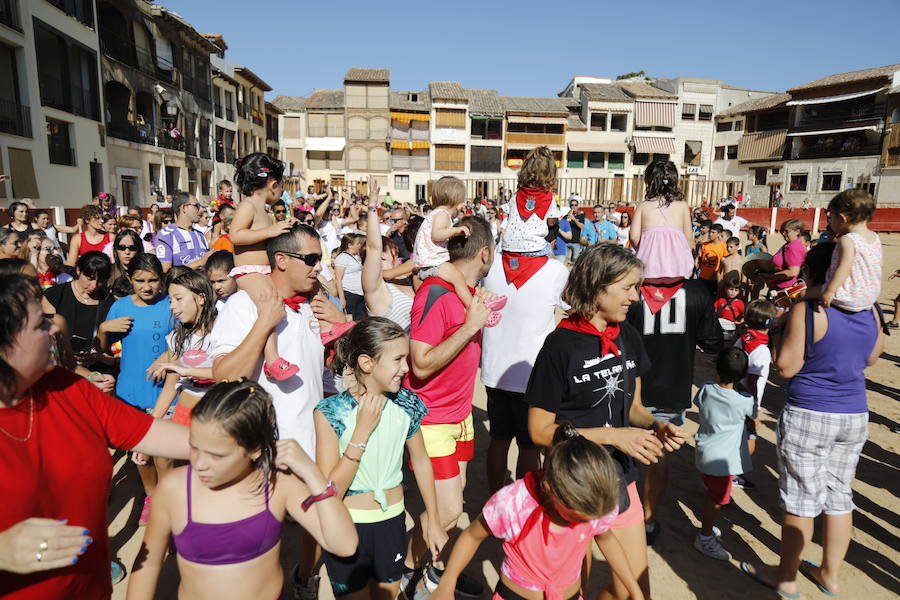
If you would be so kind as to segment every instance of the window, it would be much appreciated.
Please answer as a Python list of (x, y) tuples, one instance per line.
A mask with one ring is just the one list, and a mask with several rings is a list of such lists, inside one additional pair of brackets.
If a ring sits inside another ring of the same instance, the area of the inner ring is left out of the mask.
[(713, 110), (713, 105), (701, 104), (699, 107), (699, 120), (704, 121), (708, 121), (712, 120)]
[(75, 166), (74, 154), (72, 150), (69, 129), (69, 124), (65, 122), (47, 118), (47, 129), (49, 156), (50, 163), (64, 165)]
[(753, 168), (754, 174), (754, 185), (759, 186), (766, 185), (766, 168)]
[(49, 2), (57, 7), (68, 15), (79, 21), (88, 27), (93, 28), (94, 23), (93, 0), (49, 0)]
[(588, 155), (588, 168), (605, 168), (605, 153), (601, 152), (589, 152)]
[(414, 103), (419, 101), (419, 97), (418, 93), (408, 93), (407, 96), (407, 101), (410, 102), (414, 102)]
[(608, 158), (608, 162), (607, 169), (625, 169), (625, 153), (609, 153)]
[(395, 190), (408, 190), (410, 184), (408, 175), (394, 175), (394, 186)]
[(35, 198), (39, 198), (39, 194), (31, 152), (29, 149), (21, 149), (10, 147), (7, 149), (9, 173), (16, 174), (6, 184), (12, 183), (12, 197), (17, 198), (22, 198), (26, 197)]
[(0, 0), (0, 23), (8, 26), (18, 31), (22, 31), (17, 8), (17, 4), (18, 0)]
[(619, 132), (626, 131), (627, 127), (627, 114), (620, 114), (612, 113), (610, 116), (610, 131), (617, 131)]
[(57, 32), (39, 20), (34, 19), (34, 31), (41, 104), (99, 121), (98, 82), (96, 55), (73, 40)]
[(354, 140), (362, 140), (368, 138), (368, 122), (364, 117), (354, 116), (349, 118), (347, 122), (348, 132), (348, 138)]
[(724, 160), (725, 156), (725, 146), (716, 146), (714, 150), (714, 160)]
[(807, 191), (808, 174), (804, 173), (799, 173), (797, 174), (791, 174), (789, 182), (789, 191)]
[(136, 206), (137, 203), (138, 177), (126, 175), (122, 175), (120, 179), (120, 194), (122, 203), (127, 207)]
[(435, 147), (435, 170), (440, 171), (465, 171), (465, 146), (437, 144)]
[(364, 85), (348, 85), (346, 87), (346, 93), (345, 100), (347, 108), (366, 108), (366, 89)]
[(0, 44), (0, 132), (27, 137), (31, 137), (31, 121), (29, 107), (21, 103), (20, 99), (19, 80), (16, 57), (16, 50), (12, 47)]
[(435, 128), (441, 128), (466, 129), (466, 110), (450, 109), (436, 109), (436, 119)]
[(716, 123), (716, 131), (721, 132), (732, 131), (733, 122), (728, 121), (724, 122), (721, 121)]
[(822, 176), (821, 191), (839, 191), (841, 187), (842, 177), (842, 172), (824, 172)]
[(470, 151), (470, 172), (492, 172), (499, 173), (501, 170), (502, 154), (502, 148), (498, 146), (488, 147), (471, 146)]
[(607, 113), (591, 113), (591, 118), (590, 129), (593, 131), (606, 131), (607, 127)]
[(737, 159), (738, 153), (738, 145), (729, 145), (727, 148), (727, 159), (732, 160)]
[(739, 120), (734, 122), (734, 131), (742, 131), (743, 129), (743, 120)]
[(498, 140), (502, 139), (502, 120), (498, 119), (490, 119), (473, 117), (471, 120), (471, 138), (476, 139)]
[(365, 148), (354, 147), (349, 149), (348, 154), (348, 170), (364, 171), (369, 169), (368, 153)]
[(772, 169), (771, 170), (771, 174), (774, 175), (778, 175), (780, 172), (780, 168), (774, 168)]
[(682, 105), (682, 120), (694, 120), (696, 111), (696, 104), (686, 103)]
[(633, 155), (632, 164), (635, 165), (648, 165), (650, 156), (649, 153), (636, 153)]
[(369, 122), (369, 139), (376, 140), (384, 140), (388, 137), (389, 127), (389, 122), (387, 119), (380, 117), (373, 117)]
[(585, 153), (581, 152), (569, 151), (567, 155), (567, 168), (584, 168)]
[(684, 147), (684, 164), (690, 166), (701, 166), (702, 145), (702, 141), (686, 141)]
[(389, 96), (389, 89), (387, 85), (371, 85), (366, 86), (367, 96), (367, 105), (369, 109), (388, 109), (389, 104), (388, 100)]

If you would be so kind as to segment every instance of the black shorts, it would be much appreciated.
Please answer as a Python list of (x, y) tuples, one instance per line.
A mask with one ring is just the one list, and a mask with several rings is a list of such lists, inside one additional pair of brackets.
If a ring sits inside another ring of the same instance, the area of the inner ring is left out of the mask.
[(359, 523), (355, 524), (359, 539), (358, 547), (356, 553), (349, 557), (339, 557), (324, 551), (324, 559), (334, 596), (339, 597), (365, 589), (371, 579), (384, 584), (399, 581), (403, 573), (405, 559), (407, 551), (407, 538), (405, 512), (390, 519), (374, 523)]
[(494, 388), (486, 387), (487, 399), (487, 409), (489, 421), (489, 432), (492, 439), (507, 441), (515, 439), (519, 448), (535, 448), (536, 446), (531, 440), (528, 430), (528, 406), (524, 400), (524, 394)]

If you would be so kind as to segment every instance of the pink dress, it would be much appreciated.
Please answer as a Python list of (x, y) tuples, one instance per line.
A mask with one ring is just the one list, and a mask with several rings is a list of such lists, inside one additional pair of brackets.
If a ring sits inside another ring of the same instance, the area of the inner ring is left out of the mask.
[(694, 260), (688, 242), (682, 229), (668, 223), (665, 210), (658, 202), (657, 207), (665, 224), (642, 229), (636, 255), (644, 264), (643, 276), (646, 280), (680, 278), (689, 279), (694, 269)]
[(449, 255), (446, 242), (435, 242), (432, 237), (433, 226), (436, 215), (440, 212), (446, 213), (449, 218), (450, 212), (443, 208), (435, 208), (423, 221), (417, 234), (414, 245), (414, 266), (417, 268), (424, 268), (435, 267), (449, 261)]

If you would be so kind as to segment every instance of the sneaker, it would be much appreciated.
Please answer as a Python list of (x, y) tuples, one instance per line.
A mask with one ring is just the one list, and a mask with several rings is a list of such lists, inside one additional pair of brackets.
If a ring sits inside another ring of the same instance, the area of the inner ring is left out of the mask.
[(145, 526), (148, 524), (150, 516), (151, 498), (150, 496), (146, 496), (143, 502), (143, 505), (138, 522), (139, 526)]
[(751, 490), (756, 488), (756, 485), (742, 475), (738, 475), (733, 478), (732, 482), (732, 486), (744, 489)]
[(654, 521), (653, 522), (645, 525), (646, 537), (648, 546), (652, 546), (658, 538), (661, 531), (661, 527), (658, 522)]
[(716, 559), (725, 561), (730, 560), (731, 556), (722, 546), (715, 536), (707, 538), (699, 534), (695, 538), (693, 545), (695, 549), (709, 557)]
[(404, 566), (403, 573), (400, 582), (400, 592), (406, 600), (423, 600), (428, 597), (429, 593), (425, 586), (418, 586), (422, 579), (423, 572), (422, 569), (410, 569)]
[(316, 575), (303, 578), (298, 578), (294, 570), (293, 583), (293, 594), (295, 600), (318, 600), (320, 576)]
[(111, 573), (111, 579), (113, 586), (125, 579), (127, 573), (125, 567), (117, 560), (113, 560), (110, 565)]
[[(484, 593), (483, 585), (479, 582), (463, 573), (461, 573), (457, 580), (455, 591), (457, 595), (470, 598), (479, 598)], [(432, 566), (429, 566), (426, 572), (425, 580), (426, 588), (430, 591), (434, 591), (438, 585), (443, 572), (436, 569)]]
[(886, 323), (887, 327), (892, 329), (896, 329), (900, 328), (900, 324), (896, 321), (890, 321)]

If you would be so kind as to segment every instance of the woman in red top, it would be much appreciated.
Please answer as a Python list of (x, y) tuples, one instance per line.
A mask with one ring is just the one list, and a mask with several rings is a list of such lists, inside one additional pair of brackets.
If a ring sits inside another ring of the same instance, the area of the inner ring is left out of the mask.
[(73, 267), (79, 257), (89, 251), (98, 251), (102, 252), (112, 239), (109, 233), (103, 229), (104, 217), (100, 207), (92, 204), (81, 207), (79, 215), (84, 224), (84, 232), (70, 240), (68, 256), (66, 263)]
[(53, 365), (50, 351), (57, 328), (43, 316), (37, 279), (17, 274), (0, 277), (0, 457), (0, 498), (4, 498), (0, 517), (0, 596), (7, 600), (107, 600), (111, 597), (110, 558), (107, 529), (107, 500), (113, 470), (108, 446), (182, 459), (189, 457), (188, 428), (150, 417), (105, 394), (83, 378)]

